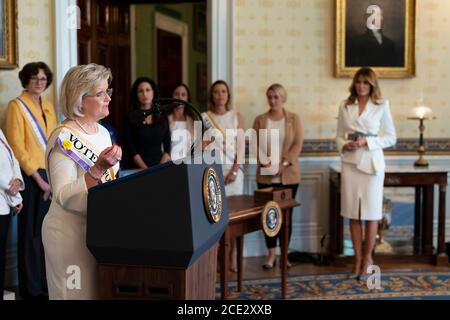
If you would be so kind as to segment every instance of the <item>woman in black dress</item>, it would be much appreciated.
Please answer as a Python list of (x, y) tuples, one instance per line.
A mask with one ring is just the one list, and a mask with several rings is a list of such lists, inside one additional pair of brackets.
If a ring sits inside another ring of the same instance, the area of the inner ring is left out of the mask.
[(126, 120), (125, 128), (126, 148), (135, 166), (139, 168), (143, 169), (166, 162), (170, 160), (170, 148), (171, 140), (169, 127), (167, 121), (164, 116), (153, 115), (151, 111), (153, 98), (158, 98), (158, 89), (156, 84), (152, 79), (145, 77), (140, 77), (134, 83), (131, 90), (131, 104), (134, 110), (129, 113)]

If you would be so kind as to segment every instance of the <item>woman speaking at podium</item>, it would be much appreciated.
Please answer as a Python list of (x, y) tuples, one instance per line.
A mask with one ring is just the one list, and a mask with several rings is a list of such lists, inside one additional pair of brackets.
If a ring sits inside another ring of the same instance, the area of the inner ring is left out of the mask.
[(53, 194), (53, 200), (44, 221), (42, 230), (47, 272), (47, 279), (50, 299), (94, 299), (98, 297), (98, 278), (96, 261), (86, 246), (86, 217), (88, 189), (104, 182), (115, 179), (122, 153), (121, 147), (112, 144), (108, 130), (96, 122), (108, 116), (112, 92), (109, 86), (112, 78), (111, 71), (103, 66), (94, 64), (72, 67), (65, 76), (61, 86), (60, 103), (62, 111), (67, 119), (51, 134), (46, 153), (46, 167)]

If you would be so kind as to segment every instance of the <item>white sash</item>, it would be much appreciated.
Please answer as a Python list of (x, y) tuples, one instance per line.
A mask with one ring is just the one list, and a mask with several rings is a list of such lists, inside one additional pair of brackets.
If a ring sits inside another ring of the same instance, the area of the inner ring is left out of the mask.
[(28, 107), (20, 98), (17, 98), (17, 100), (24, 111), (24, 113), (40, 145), (44, 152), (45, 154), (47, 143), (47, 139), (45, 135), (43, 130), (39, 124), (38, 120), (37, 120)]
[(226, 143), (226, 134), (224, 129), (215, 121), (210, 113), (210, 110), (203, 114), (205, 115), (203, 118), (207, 129), (211, 128), (215, 128), (221, 132), (223, 139), (223, 153), (228, 160), (232, 163), (234, 163), (236, 154), (235, 147), (235, 142), (233, 145), (229, 144)]
[[(97, 160), (100, 153), (96, 148), (82, 138), (79, 133), (77, 133), (75, 129), (63, 126), (56, 140), (56, 143), (64, 154), (69, 157), (77, 163), (83, 170), (87, 171), (90, 167), (94, 165)], [(112, 181), (116, 178), (113, 168), (109, 168), (109, 169), (105, 171), (101, 179), (103, 183), (104, 182)], [(52, 150), (48, 154), (49, 157)]]

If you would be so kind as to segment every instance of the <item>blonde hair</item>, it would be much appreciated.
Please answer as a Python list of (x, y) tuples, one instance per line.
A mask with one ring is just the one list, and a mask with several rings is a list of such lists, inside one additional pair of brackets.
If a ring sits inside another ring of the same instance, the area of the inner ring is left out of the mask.
[(269, 87), (266, 91), (266, 95), (267, 95), (269, 91), (273, 91), (278, 95), (280, 96), (284, 104), (286, 102), (287, 98), (287, 93), (286, 89), (280, 84), (276, 83), (269, 86)]
[(90, 64), (74, 66), (67, 72), (61, 84), (60, 99), (59, 99), (62, 112), (69, 119), (73, 120), (76, 118), (84, 117), (84, 114), (81, 109), (83, 96), (88, 93), (94, 88), (100, 86), (102, 81), (107, 80), (109, 85), (112, 80), (112, 74), (110, 69), (98, 64), (92, 63)]
[(369, 96), (373, 103), (378, 105), (382, 104), (382, 97), (377, 77), (375, 73), (372, 69), (367, 67), (363, 67), (358, 70), (355, 74), (351, 85), (349, 89), (350, 95), (347, 99), (346, 105), (350, 105), (355, 103), (357, 99), (358, 95), (356, 91), (355, 85), (359, 78), (362, 77), (369, 82), (370, 86), (370, 91)]

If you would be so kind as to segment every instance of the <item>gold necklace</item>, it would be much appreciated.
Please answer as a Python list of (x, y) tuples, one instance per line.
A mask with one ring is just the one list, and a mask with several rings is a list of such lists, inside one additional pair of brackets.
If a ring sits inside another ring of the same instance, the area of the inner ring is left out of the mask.
[[(77, 124), (83, 131), (85, 133), (89, 135), (90, 134), (91, 134), (93, 133), (90, 133), (86, 130), (85, 129), (77, 119), (74, 120)], [(94, 133), (93, 134), (96, 134), (98, 132), (98, 128), (97, 123), (94, 129)]]

